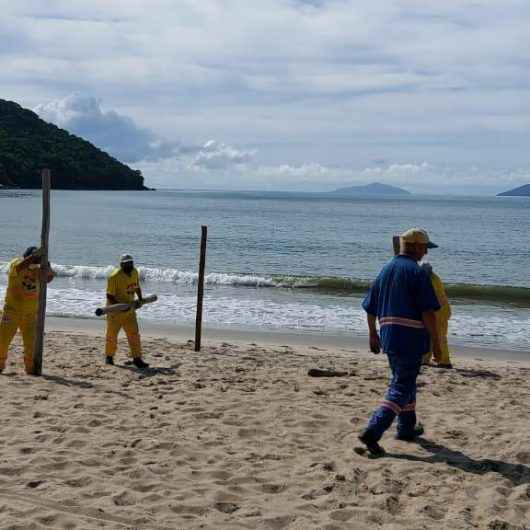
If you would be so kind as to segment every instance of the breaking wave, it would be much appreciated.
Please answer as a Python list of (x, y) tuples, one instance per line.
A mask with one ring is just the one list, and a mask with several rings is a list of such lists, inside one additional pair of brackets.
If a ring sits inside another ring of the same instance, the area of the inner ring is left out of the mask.
[[(206, 275), (205, 279), (207, 286), (223, 286), (259, 288), (309, 289), (326, 292), (347, 292), (361, 294), (365, 293), (370, 285), (370, 281), (343, 277), (302, 276), (290, 275), (269, 275), (253, 273), (223, 273), (213, 272)], [(487, 285), (477, 284), (446, 284), (447, 295), (454, 300), (468, 300), (498, 303), (508, 303), (524, 307), (530, 307), (530, 288), (515, 286)], [(147, 282), (170, 282), (174, 284), (192, 285), (197, 282), (198, 274), (190, 271), (183, 271), (171, 268), (158, 268), (138, 267), (141, 279)], [(58, 277), (73, 278), (84, 280), (105, 280), (115, 267), (111, 266), (94, 266), (51, 264)], [(0, 273), (6, 274), (9, 264), (5, 262), (0, 262)]]

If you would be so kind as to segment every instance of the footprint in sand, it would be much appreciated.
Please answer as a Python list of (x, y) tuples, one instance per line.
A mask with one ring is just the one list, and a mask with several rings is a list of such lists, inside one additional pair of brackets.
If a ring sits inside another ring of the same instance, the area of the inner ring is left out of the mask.
[(172, 512), (181, 515), (187, 514), (188, 515), (195, 515), (200, 516), (205, 514), (208, 510), (205, 506), (195, 505), (175, 504), (177, 505), (170, 505), (169, 508)]
[(136, 500), (133, 494), (127, 490), (125, 490), (120, 493), (112, 497), (114, 504), (118, 506), (131, 506), (136, 504)]
[(284, 491), (287, 487), (285, 484), (266, 483), (261, 485), (261, 488), (264, 493), (273, 494), (277, 494)]
[(69, 486), (75, 488), (80, 488), (89, 486), (93, 481), (92, 477), (86, 476), (82, 476), (80, 477), (66, 480), (64, 483)]

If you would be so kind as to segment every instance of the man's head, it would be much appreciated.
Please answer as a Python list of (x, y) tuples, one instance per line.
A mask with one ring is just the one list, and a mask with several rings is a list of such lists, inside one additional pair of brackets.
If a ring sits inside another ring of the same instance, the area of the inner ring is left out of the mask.
[(411, 257), (417, 261), (419, 261), (428, 253), (428, 249), (436, 248), (439, 246), (431, 242), (428, 234), (424, 229), (418, 228), (412, 228), (400, 235), (401, 248), (401, 252)]
[(29, 246), (25, 251), (23, 254), (24, 259), (31, 258), (32, 258), (31, 262), (35, 263), (39, 263), (40, 261), (40, 256), (38, 252), (38, 248), (35, 246)]
[(127, 273), (129, 273), (133, 270), (134, 266), (134, 262), (132, 256), (128, 254), (125, 254), (121, 256), (120, 261), (120, 266), (123, 271)]

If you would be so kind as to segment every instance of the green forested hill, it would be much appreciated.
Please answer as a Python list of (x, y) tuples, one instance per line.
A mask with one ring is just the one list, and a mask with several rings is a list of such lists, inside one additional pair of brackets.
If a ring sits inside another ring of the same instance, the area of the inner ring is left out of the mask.
[(40, 169), (47, 167), (52, 171), (52, 187), (56, 189), (97, 189), (120, 190), (140, 190), (145, 189), (141, 172), (133, 170), (85, 140), (42, 120), (33, 112), (15, 103), (0, 99), (0, 185), (4, 186), (26, 188), (39, 188), (41, 184)]

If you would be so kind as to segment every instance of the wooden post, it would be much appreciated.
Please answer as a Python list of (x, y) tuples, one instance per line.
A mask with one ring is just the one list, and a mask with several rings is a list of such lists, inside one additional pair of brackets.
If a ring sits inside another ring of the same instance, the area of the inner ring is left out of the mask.
[(38, 309), (35, 336), (33, 362), (33, 374), (40, 376), (42, 373), (42, 365), (44, 338), (47, 290), (48, 270), (48, 248), (50, 221), (50, 197), (51, 177), (49, 169), (42, 169), (42, 214), (41, 237), (41, 260), (39, 272), (39, 294)]
[(394, 235), (392, 239), (393, 245), (394, 255), (398, 255), (400, 252), (400, 236), (398, 235)]
[(201, 234), (200, 257), (198, 281), (197, 301), (196, 318), (195, 341), (195, 351), (199, 352), (201, 348), (202, 324), (203, 301), (205, 268), (206, 256), (207, 232), (207, 226), (203, 225), (201, 228)]

